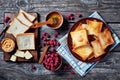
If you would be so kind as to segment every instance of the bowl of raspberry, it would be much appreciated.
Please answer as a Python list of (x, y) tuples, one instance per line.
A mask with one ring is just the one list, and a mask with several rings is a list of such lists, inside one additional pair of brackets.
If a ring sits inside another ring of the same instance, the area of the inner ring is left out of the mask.
[(62, 64), (62, 59), (58, 53), (49, 53), (45, 55), (43, 62), (44, 67), (48, 70), (53, 71), (57, 71), (59, 68), (60, 70), (60, 68)]

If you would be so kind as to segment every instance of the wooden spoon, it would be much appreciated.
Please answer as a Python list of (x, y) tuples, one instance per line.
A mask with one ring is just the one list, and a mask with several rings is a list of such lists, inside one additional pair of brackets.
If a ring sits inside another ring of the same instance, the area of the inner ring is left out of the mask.
[(40, 22), (33, 24), (31, 28), (38, 28), (42, 26), (42, 25), (51, 24), (55, 24), (56, 22), (56, 18), (51, 18), (53, 19), (49, 19), (45, 22)]
[(38, 63), (41, 64), (45, 55), (46, 55), (46, 53), (49, 47), (47, 44), (44, 48), (43, 53), (42, 53)]

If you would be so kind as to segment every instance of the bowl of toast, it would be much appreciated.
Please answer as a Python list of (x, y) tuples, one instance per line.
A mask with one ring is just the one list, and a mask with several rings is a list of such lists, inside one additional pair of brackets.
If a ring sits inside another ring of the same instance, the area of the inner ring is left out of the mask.
[(68, 40), (67, 38), (68, 47), (72, 55), (79, 60), (86, 62), (95, 62), (101, 60), (109, 51), (109, 50), (113, 43), (114, 45), (114, 40), (111, 34), (111, 32), (107, 24), (100, 20), (96, 18), (84, 18), (80, 20), (79, 20), (75, 23), (74, 24), (70, 30), (68, 34)]

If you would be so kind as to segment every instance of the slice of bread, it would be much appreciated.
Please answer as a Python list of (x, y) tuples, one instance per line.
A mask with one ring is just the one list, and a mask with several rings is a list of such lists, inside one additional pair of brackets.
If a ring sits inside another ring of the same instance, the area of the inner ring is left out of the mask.
[(88, 34), (90, 35), (94, 35), (98, 36), (98, 35), (101, 31), (103, 23), (101, 22), (95, 21), (97, 20), (91, 21), (93, 20), (88, 20), (86, 21), (88, 26), (88, 27), (85, 28), (88, 30)]
[(25, 59), (30, 59), (34, 56), (28, 51), (26, 51), (25, 54)]
[(94, 54), (95, 58), (96, 58), (104, 54), (105, 53), (103, 48), (102, 47), (99, 41), (97, 40), (95, 40), (91, 42), (94, 52)]
[(99, 33), (98, 37), (101, 44), (104, 49), (105, 49), (110, 45), (114, 44), (114, 41), (110, 32), (108, 29), (105, 29), (103, 32)]
[(72, 40), (72, 45), (73, 49), (74, 49), (81, 46), (88, 45), (89, 43), (86, 30), (84, 28), (83, 30), (70, 32), (70, 33)]
[(32, 22), (34, 21), (36, 17), (28, 13), (21, 9), (20, 8), (19, 13), (23, 13), (28, 20)]
[(15, 54), (14, 55), (18, 57), (24, 58), (24, 54), (25, 54), (23, 51), (17, 50)]
[(17, 40), (18, 49), (21, 50), (35, 50), (35, 38), (34, 33), (24, 33), (22, 34), (18, 34), (16, 38)]
[(14, 18), (13, 22), (12, 23), (9, 27), (7, 31), (5, 32), (8, 33), (13, 34), (16, 38), (16, 35), (22, 33), (26, 32), (26, 31), (30, 28), (20, 22), (18, 19)]
[(16, 18), (22, 22), (24, 24), (29, 27), (30, 27), (34, 24), (26, 18), (23, 13), (20, 12)]
[(79, 47), (73, 50), (73, 52), (74, 52), (82, 58), (83, 61), (84, 59), (84, 61), (92, 54), (93, 50), (91, 46), (90, 45), (86, 45), (86, 46)]
[(18, 58), (14, 55), (13, 54), (10, 58), (10, 62), (11, 61), (15, 62), (17, 59)]

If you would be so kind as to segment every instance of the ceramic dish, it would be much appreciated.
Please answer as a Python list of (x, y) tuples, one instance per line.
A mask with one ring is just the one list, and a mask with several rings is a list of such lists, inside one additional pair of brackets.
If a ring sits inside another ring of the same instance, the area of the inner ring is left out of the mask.
[[(109, 50), (111, 46), (108, 46), (105, 50), (105, 54), (102, 55), (102, 56), (95, 58), (95, 57), (89, 60), (84, 60), (86, 61), (82, 60), (82, 58), (74, 52), (72, 50), (72, 39), (70, 33), (70, 32), (75, 30), (80, 23), (83, 23), (81, 24), (86, 23), (86, 20), (94, 20), (98, 21), (103, 22), (103, 24), (101, 32), (102, 32), (104, 28), (108, 28), (109, 32), (111, 30), (109, 29), (107, 24), (106, 24), (102, 21), (98, 19), (94, 18), (84, 18), (80, 20), (79, 20), (76, 22), (74, 24), (71, 28), (68, 34), (68, 40), (67, 38), (68, 47), (72, 55), (79, 60), (86, 62), (95, 62), (101, 60), (104, 56), (105, 58), (105, 56)], [(90, 39), (91, 37), (92, 36), (87, 37)], [(92, 39), (91, 38), (91, 40), (92, 40)]]

